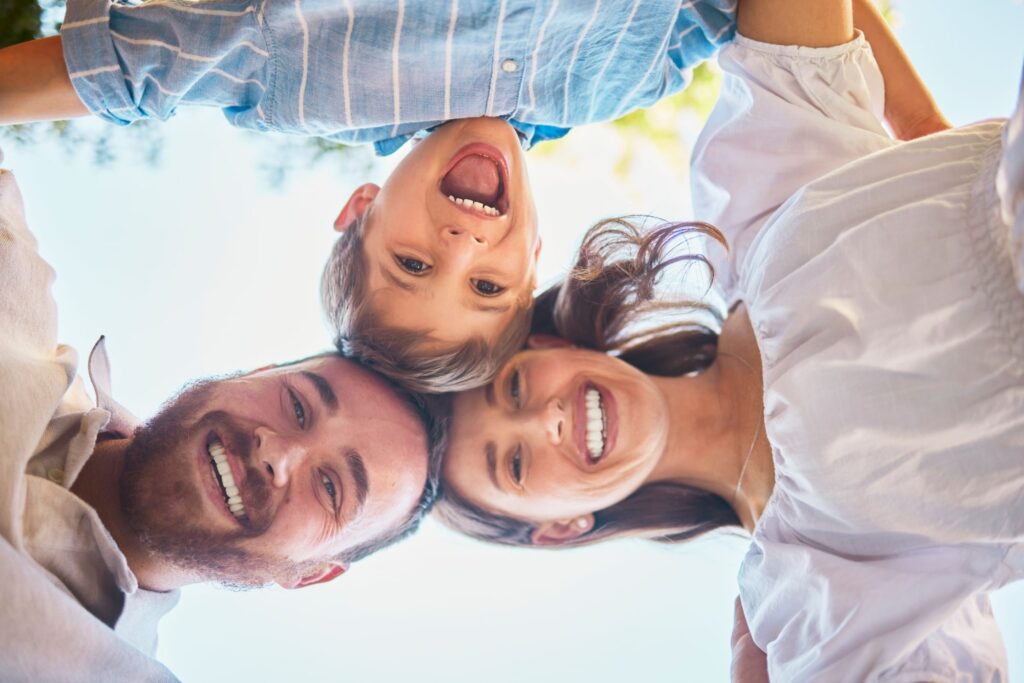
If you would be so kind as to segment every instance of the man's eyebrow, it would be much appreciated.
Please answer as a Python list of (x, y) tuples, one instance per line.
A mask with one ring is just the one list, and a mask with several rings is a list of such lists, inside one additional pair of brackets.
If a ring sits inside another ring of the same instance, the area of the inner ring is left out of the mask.
[(404, 281), (391, 272), (389, 268), (383, 264), (378, 264), (379, 270), (386, 280), (390, 282), (394, 285), (406, 291), (416, 291), (417, 287), (410, 283)]
[(496, 462), (497, 450), (495, 442), (487, 442), (485, 447), (486, 455), (485, 454), (488, 470), (488, 474), (495, 488), (501, 490), (497, 475), (497, 464)]
[(301, 371), (301, 375), (307, 378), (314, 386), (323, 403), (325, 404), (331, 413), (337, 410), (338, 400), (329, 382), (320, 375), (309, 371)]
[(362, 513), (365, 506), (369, 490), (369, 483), (367, 470), (362, 456), (356, 451), (350, 450), (345, 455), (355, 486), (356, 505), (352, 520), (358, 518)]

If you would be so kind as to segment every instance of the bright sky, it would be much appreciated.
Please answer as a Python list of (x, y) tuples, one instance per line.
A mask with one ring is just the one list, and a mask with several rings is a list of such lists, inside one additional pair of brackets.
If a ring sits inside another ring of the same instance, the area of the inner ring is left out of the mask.
[[(490, 681), (725, 681), (736, 571), (746, 545), (743, 538), (718, 537), (671, 549), (634, 540), (570, 552), (509, 550), (479, 545), (428, 522), (418, 537), (362, 563), (332, 585), (292, 593), (279, 590), (234, 593), (210, 587), (187, 588), (180, 606), (162, 622), (160, 657), (185, 681)], [(258, 169), (277, 148), (228, 127), (216, 112), (191, 111), (165, 126), (164, 156), (156, 168), (132, 161), (97, 169), (85, 153), (71, 158), (57, 144), (6, 148), (6, 165), (16, 171), (43, 254), (56, 267), (62, 338), (84, 354), (100, 334), (108, 335), (117, 397), (141, 415), (148, 415), (187, 378), (250, 368), (323, 349), (327, 340), (316, 303), (316, 285), (337, 209), (364, 174), (379, 182), (393, 162), (356, 159), (352, 169), (297, 171), (282, 190), (269, 189)], [(950, 118), (957, 124), (1010, 113), (1020, 79), (1024, 8), (1019, 0), (898, 0), (901, 39)], [(609, 172), (620, 155), (619, 140), (600, 127), (576, 130), (557, 155), (537, 155), (531, 168), (546, 236), (542, 275), (559, 273), (582, 229), (601, 217), (638, 212), (678, 218), (690, 217), (686, 173), (651, 146), (641, 145), (632, 175), (623, 182)], [(995, 595), (1015, 678), (1024, 677), (1024, 584)]]

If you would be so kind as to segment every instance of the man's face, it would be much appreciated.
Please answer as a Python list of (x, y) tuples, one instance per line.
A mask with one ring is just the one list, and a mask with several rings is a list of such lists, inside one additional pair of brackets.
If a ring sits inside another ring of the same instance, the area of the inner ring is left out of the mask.
[(384, 381), (352, 362), (336, 357), (320, 357), (289, 366), (265, 370), (229, 379), (200, 382), (184, 391), (138, 432), (127, 450), (121, 483), (122, 501), (129, 524), (152, 551), (181, 567), (199, 573), (202, 579), (256, 586), (271, 581), (296, 586), (322, 576), (326, 559), (378, 537), (404, 522), (418, 502), (427, 478), (427, 438), (419, 416)]
[(535, 207), (518, 136), (507, 122), (489, 117), (454, 121), (439, 128), (410, 151), (381, 188), (367, 184), (357, 191), (339, 218), (338, 227), (343, 228), (355, 217), (365, 213), (363, 248), (369, 300), (384, 326), (427, 331), (438, 342), (457, 343), (476, 336), (493, 343), (522, 303), (529, 300), (535, 285), (535, 267), (540, 245)]

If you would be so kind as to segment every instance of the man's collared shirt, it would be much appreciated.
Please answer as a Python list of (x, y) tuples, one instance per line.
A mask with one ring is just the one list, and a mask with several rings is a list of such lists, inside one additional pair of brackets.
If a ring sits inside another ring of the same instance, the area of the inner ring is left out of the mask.
[(733, 36), (736, 0), (470, 0), (381, 2), (377, 0), (240, 0), (135, 2), (102, 0), (69, 0), (62, 30), (65, 58), (74, 87), (90, 112), (122, 125), (146, 117), (168, 118), (180, 103), (219, 106), (235, 126), (326, 137), (345, 144), (374, 143), (379, 153), (389, 154), (414, 135), (452, 119), (485, 116), (503, 117), (519, 130), (526, 145), (563, 136), (574, 125), (616, 118), (684, 88), (692, 67)]
[(0, 680), (33, 682), (58, 680), (175, 681), (174, 675), (153, 659), (157, 621), (176, 604), (180, 592), (157, 593), (141, 589), (125, 558), (93, 508), (70, 491), (104, 430), (130, 434), (138, 422), (110, 398), (108, 364), (101, 340), (89, 360), (98, 405), (89, 400), (77, 371), (78, 359), (74, 349), (56, 343), (56, 308), (50, 293), (55, 272), (37, 253), (35, 240), (25, 223), (21, 197), (12, 173), (0, 169), (0, 445), (0, 573), (4, 613), (0, 623)]

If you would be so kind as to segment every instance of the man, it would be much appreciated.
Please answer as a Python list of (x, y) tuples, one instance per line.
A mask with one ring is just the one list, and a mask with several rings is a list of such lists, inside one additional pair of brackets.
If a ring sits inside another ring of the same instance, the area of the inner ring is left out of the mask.
[(173, 675), (150, 657), (156, 645), (155, 622), (176, 603), (180, 586), (207, 580), (248, 587), (274, 582), (291, 589), (335, 579), (352, 562), (412, 532), (432, 501), (441, 446), (437, 424), (377, 375), (332, 353), (233, 377), (193, 383), (143, 426), (111, 397), (108, 360), (102, 339), (87, 362), (97, 401), (87, 397), (74, 349), (56, 343), (56, 308), (50, 292), (54, 272), (36, 251), (35, 239), (26, 227), (20, 194), (12, 173), (0, 170), (0, 408), (0, 579), (4, 616), (0, 624), (0, 681), (96, 680), (173, 681)]

